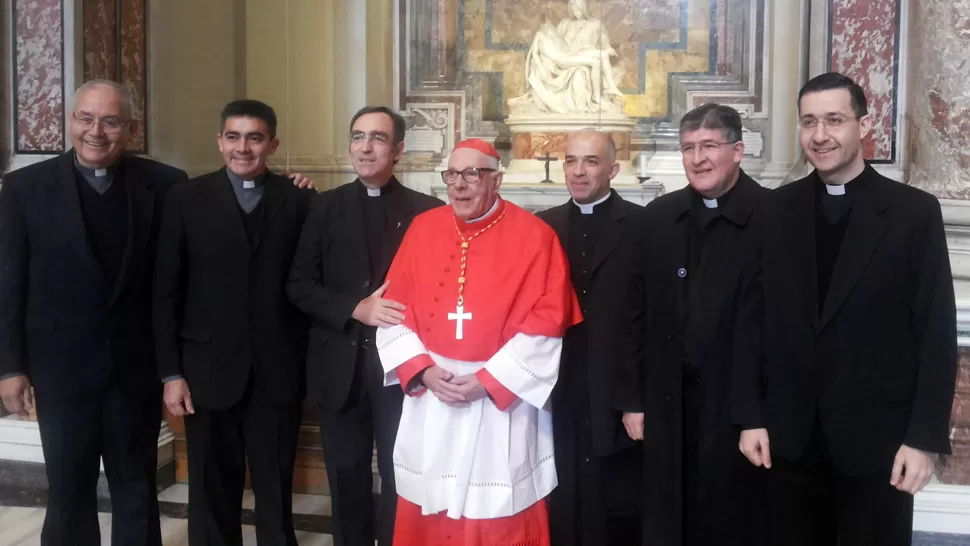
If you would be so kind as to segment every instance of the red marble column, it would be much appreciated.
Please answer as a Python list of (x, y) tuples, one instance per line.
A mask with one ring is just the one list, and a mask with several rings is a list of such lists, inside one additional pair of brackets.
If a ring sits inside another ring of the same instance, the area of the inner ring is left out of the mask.
[(874, 121), (873, 129), (863, 143), (865, 158), (885, 163), (896, 163), (897, 70), (899, 59), (898, 51), (899, 37), (898, 32), (899, 0), (832, 0), (830, 15), (830, 69), (844, 74), (852, 78), (866, 90), (870, 115)]
[(135, 122), (129, 149), (138, 152), (147, 152), (147, 131), (146, 108), (147, 84), (145, 0), (83, 0), (83, 36), (84, 80), (103, 79), (118, 81), (127, 87), (132, 95), (134, 103), (133, 115)]
[(14, 43), (13, 48), (14, 68), (15, 122), (14, 149), (17, 154), (61, 153), (65, 148), (64, 130), (65, 116), (63, 80), (63, 61), (64, 47), (62, 21), (63, 13), (62, 0), (14, 0)]

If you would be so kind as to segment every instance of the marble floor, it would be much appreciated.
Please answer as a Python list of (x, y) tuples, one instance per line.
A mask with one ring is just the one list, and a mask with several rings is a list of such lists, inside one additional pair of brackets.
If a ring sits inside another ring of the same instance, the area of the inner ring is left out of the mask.
[[(45, 512), (43, 508), (29, 502), (7, 502), (7, 507), (0, 503), (0, 546), (36, 546), (40, 544), (40, 532)], [(294, 495), (294, 524), (300, 546), (332, 546), (333, 540), (329, 534), (331, 506), (329, 497), (314, 495)], [(163, 544), (167, 546), (188, 546), (186, 512), (188, 493), (186, 485), (176, 485), (165, 490), (159, 495)], [(950, 535), (916, 532), (914, 536), (913, 546), (970, 546), (970, 535)], [(243, 526), (244, 546), (256, 546), (255, 528), (251, 525), (255, 500), (251, 491), (245, 491), (243, 505)], [(106, 512), (99, 514), (102, 533), (102, 545), (109, 545), (111, 514)]]
[[(40, 542), (40, 531), (44, 516), (44, 509), (38, 508), (10, 507), (0, 507), (0, 546), (38, 546)], [(162, 516), (161, 521), (161, 529), (164, 546), (188, 546), (187, 529), (187, 520)], [(297, 531), (296, 535), (300, 546), (333, 546), (333, 541), (331, 535), (301, 531)], [(99, 517), (101, 528), (102, 540), (101, 545), (110, 546), (110, 536), (111, 514), (101, 513)], [(250, 525), (243, 525), (244, 546), (257, 546), (255, 528)]]

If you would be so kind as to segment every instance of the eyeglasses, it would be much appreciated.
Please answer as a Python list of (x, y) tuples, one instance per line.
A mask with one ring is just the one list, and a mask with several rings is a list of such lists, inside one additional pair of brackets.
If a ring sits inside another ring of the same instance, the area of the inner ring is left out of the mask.
[(722, 142), (706, 141), (698, 144), (692, 143), (683, 144), (680, 149), (683, 155), (688, 155), (694, 153), (695, 149), (699, 149), (704, 154), (709, 154), (723, 146), (732, 146), (738, 142)]
[(813, 117), (807, 117), (799, 119), (797, 123), (800, 128), (807, 131), (815, 130), (820, 124), (829, 129), (838, 129), (848, 122), (859, 119), (854, 117), (850, 118), (839, 116), (830, 116), (825, 118), (820, 119)]
[(85, 115), (79, 116), (72, 112), (72, 116), (79, 127), (85, 130), (91, 130), (96, 124), (100, 126), (101, 130), (105, 132), (119, 132), (126, 122), (122, 118), (115, 116), (102, 117), (99, 121), (92, 117)]
[(366, 141), (368, 141), (383, 145), (390, 142), (390, 136), (384, 133), (378, 132), (365, 133), (360, 131), (351, 132), (350, 138), (352, 144), (361, 144)]
[(451, 169), (441, 172), (441, 178), (446, 185), (454, 185), (458, 180), (459, 176), (467, 183), (474, 184), (480, 181), (484, 172), (494, 172), (499, 169), (487, 168), (478, 168), (470, 167), (459, 171)]

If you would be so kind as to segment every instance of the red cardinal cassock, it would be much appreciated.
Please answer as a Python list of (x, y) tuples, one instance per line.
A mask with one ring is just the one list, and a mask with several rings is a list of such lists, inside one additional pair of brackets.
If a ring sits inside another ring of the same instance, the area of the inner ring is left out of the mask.
[[(457, 218), (450, 207), (441, 207), (418, 216), (410, 227), (386, 277), (390, 284), (384, 297), (407, 305), (403, 325), (378, 329), (377, 343), (387, 385), (408, 384), (419, 372), (435, 363), (458, 377), (474, 373), (490, 395), (461, 408), (447, 405), (423, 388), (407, 392), (393, 456), (399, 501), (394, 545), (472, 545), (549, 544), (545, 498), (557, 485), (553, 448), (552, 416), (548, 404), (558, 376), (563, 333), (583, 318), (570, 280), (568, 262), (553, 230), (530, 213), (498, 198), (490, 212), (480, 219), (467, 223)], [(459, 278), (465, 240), (465, 278)], [(465, 281), (459, 304), (460, 280)]]

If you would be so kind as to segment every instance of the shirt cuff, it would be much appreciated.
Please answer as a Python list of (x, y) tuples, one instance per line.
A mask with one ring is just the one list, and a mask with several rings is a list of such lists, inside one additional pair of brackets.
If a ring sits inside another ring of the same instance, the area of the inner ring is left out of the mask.
[(26, 374), (22, 372), (12, 372), (4, 374), (0, 374), (0, 381), (10, 379), (15, 377), (26, 376)]
[(474, 374), (492, 399), (497, 408), (502, 411), (508, 408), (518, 397), (511, 391), (503, 385), (489, 372), (484, 367)]
[(402, 388), (407, 395), (414, 396), (419, 396), (425, 392), (426, 388), (422, 383), (415, 386), (411, 385), (412, 380), (419, 374), (426, 369), (434, 365), (434, 362), (427, 353), (423, 353), (412, 358), (397, 367), (396, 371)]
[(172, 375), (161, 379), (162, 384), (177, 380), (183, 379), (184, 378), (180, 375)]

